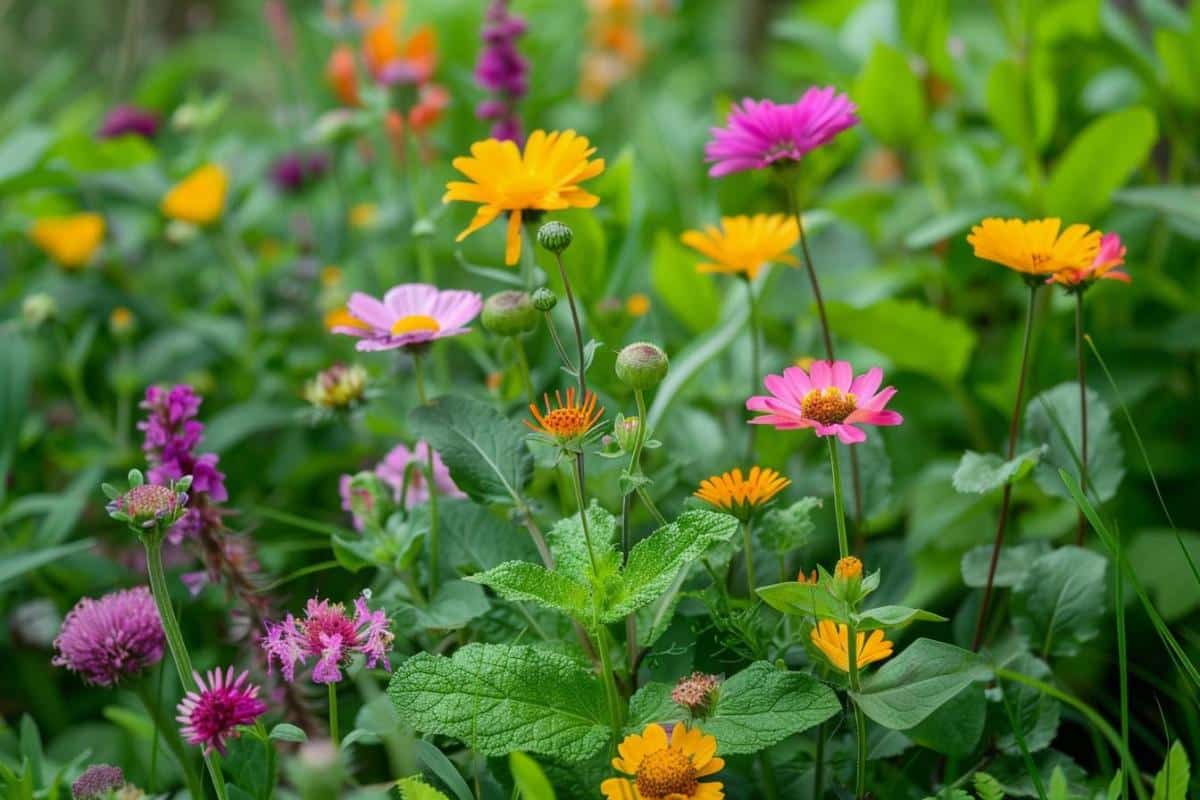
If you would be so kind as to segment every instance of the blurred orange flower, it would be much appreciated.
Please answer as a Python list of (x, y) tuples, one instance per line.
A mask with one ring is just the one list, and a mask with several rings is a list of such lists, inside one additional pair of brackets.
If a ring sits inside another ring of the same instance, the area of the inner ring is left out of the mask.
[(374, 24), (367, 29), (363, 41), (363, 53), (368, 70), (377, 82), (389, 85), (398, 83), (421, 84), (431, 77), (436, 65), (437, 51), (436, 37), (432, 28), (426, 25), (421, 26), (407, 39), (401, 38), (399, 32), (404, 15), (404, 3), (394, 1), (385, 3)]
[(164, 215), (172, 219), (198, 225), (207, 225), (219, 219), (224, 210), (228, 185), (228, 176), (224, 169), (218, 165), (210, 163), (198, 168), (170, 189), (162, 199), (161, 208)]
[(99, 213), (83, 212), (71, 215), (47, 217), (36, 220), (29, 232), (30, 239), (44, 252), (60, 265), (69, 269), (79, 269), (89, 262), (102, 243), (106, 228), (105, 220)]
[(356, 61), (354, 51), (349, 45), (340, 44), (331, 53), (327, 63), (325, 73), (327, 81), (339, 101), (344, 105), (352, 107), (360, 106), (361, 101), (358, 90)]

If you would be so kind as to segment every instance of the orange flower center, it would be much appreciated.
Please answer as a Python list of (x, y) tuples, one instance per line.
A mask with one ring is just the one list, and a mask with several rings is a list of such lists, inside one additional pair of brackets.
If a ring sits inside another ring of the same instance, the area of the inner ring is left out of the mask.
[(636, 786), (639, 793), (644, 800), (656, 800), (674, 795), (693, 796), (698, 786), (697, 771), (691, 759), (680, 750), (669, 747), (644, 756), (636, 774)]
[(574, 407), (565, 407), (552, 410), (544, 416), (543, 427), (554, 436), (568, 439), (586, 433), (590, 422), (587, 414), (582, 408)]
[(394, 322), (391, 328), (391, 333), (398, 336), (409, 333), (425, 331), (435, 333), (440, 330), (440, 325), (437, 320), (429, 316), (417, 314), (403, 317)]
[(857, 408), (855, 395), (850, 393), (843, 394), (837, 387), (810, 390), (802, 399), (801, 406), (803, 416), (826, 425), (840, 424)]

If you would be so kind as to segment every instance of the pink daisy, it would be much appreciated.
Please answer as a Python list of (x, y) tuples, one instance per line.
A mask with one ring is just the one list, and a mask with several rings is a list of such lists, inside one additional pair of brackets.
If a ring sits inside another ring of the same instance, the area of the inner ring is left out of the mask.
[(818, 360), (812, 363), (809, 373), (798, 367), (789, 367), (780, 375), (768, 375), (763, 382), (770, 395), (750, 397), (746, 403), (747, 409), (766, 413), (749, 421), (753, 424), (773, 425), (778, 430), (812, 428), (818, 436), (835, 436), (846, 445), (865, 441), (867, 435), (855, 425), (863, 424), (893, 427), (904, 421), (899, 413), (884, 409), (897, 390), (890, 386), (878, 392), (883, 376), (882, 370), (876, 366), (855, 379), (850, 363), (843, 361), (830, 362)]
[(238, 727), (253, 724), (267, 709), (266, 704), (258, 698), (259, 686), (248, 683), (248, 671), (243, 671), (236, 679), (234, 669), (230, 667), (224, 672), (218, 669), (207, 672), (207, 680), (197, 672), (192, 672), (198, 690), (188, 692), (177, 707), (177, 721), (183, 725), (181, 733), (190, 744), (200, 745), (206, 755), (216, 750), (224, 756), (226, 742), (239, 735)]
[(706, 162), (711, 163), (710, 176), (717, 177), (752, 169), (761, 169), (782, 161), (798, 161), (809, 152), (829, 141), (840, 132), (856, 124), (855, 107), (846, 95), (839, 93), (832, 87), (812, 88), (807, 90), (798, 102), (780, 105), (768, 100), (745, 99), (731, 111), (725, 128), (712, 128), (713, 137), (705, 147)]
[(1117, 233), (1108, 233), (1103, 235), (1099, 249), (1092, 263), (1088, 268), (1080, 270), (1069, 269), (1060, 271), (1048, 277), (1046, 283), (1058, 283), (1070, 288), (1090, 285), (1094, 281), (1100, 279), (1110, 279), (1128, 283), (1132, 282), (1130, 276), (1118, 267), (1124, 265), (1126, 249)]
[[(427, 463), (429, 447), (425, 441), (418, 441), (411, 450), (403, 444), (399, 444), (391, 450), (377, 466), (375, 472), (386, 483), (393, 488), (397, 502), (401, 501), (401, 493), (404, 489), (405, 473), (409, 464), (415, 461), (419, 468), (414, 468), (409, 476), (405, 499), (405, 506), (410, 507), (426, 502), (429, 498), (429, 490), (423, 469)], [(452, 479), (448, 468), (443, 462), (436, 450), (433, 454), (433, 470), (436, 488), (440, 496), (462, 498), (466, 496), (456, 485)]]
[(381, 300), (360, 292), (353, 293), (347, 304), (348, 313), (360, 324), (334, 326), (333, 332), (361, 338), (356, 347), (360, 351), (376, 351), (421, 345), (435, 340), (468, 332), (467, 324), (477, 316), (482, 307), (482, 296), (475, 292), (456, 290), (441, 290), (429, 284), (403, 284), (391, 288)]
[(390, 670), (387, 654), (393, 639), (386, 614), (381, 610), (371, 611), (367, 605), (365, 593), (356, 599), (353, 619), (348, 615), (343, 604), (311, 598), (307, 601), (304, 620), (297, 620), (291, 613), (280, 623), (266, 622), (267, 635), (262, 641), (270, 666), (277, 660), (286, 681), (294, 681), (296, 663), (306, 664), (310, 657), (317, 659), (312, 674), (315, 683), (337, 683), (344, 677), (341, 668), (348, 664), (355, 652), (364, 654), (368, 668), (381, 663)]

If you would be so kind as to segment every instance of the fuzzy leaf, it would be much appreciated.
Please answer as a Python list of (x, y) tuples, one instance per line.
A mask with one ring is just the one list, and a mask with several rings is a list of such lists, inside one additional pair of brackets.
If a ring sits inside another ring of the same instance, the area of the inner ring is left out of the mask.
[[(555, 560), (556, 572), (581, 585), (591, 585), (593, 581), (593, 569), (580, 514), (576, 514), (558, 521), (546, 535), (547, 542)], [(615, 575), (619, 567), (619, 557), (615, 545), (617, 527), (615, 517), (593, 500), (587, 511), (588, 532), (599, 570), (601, 579)]]
[(673, 686), (664, 683), (650, 682), (644, 685), (630, 698), (628, 717), (626, 723), (626, 731), (639, 733), (646, 725), (666, 719), (670, 719), (679, 715), (680, 709), (671, 698)]
[(965, 451), (953, 477), (955, 491), (966, 494), (972, 493), (985, 494), (1022, 479), (1032, 472), (1046, 449), (1044, 444), (1020, 454), (1012, 460), (1006, 461), (996, 454), (983, 454), (972, 451)]
[(1013, 613), (1015, 626), (1026, 637), (1034, 651), (1042, 655), (1072, 656), (1078, 653), (1080, 645), (1097, 637), (1104, 608), (1106, 559), (1098, 553), (1067, 545), (1038, 558), (1013, 590)]
[(713, 713), (698, 724), (704, 731), (716, 737), (721, 755), (754, 753), (772, 746), (792, 735), (808, 729), (832, 717), (840, 711), (840, 705), (832, 689), (804, 673), (784, 671), (767, 662), (759, 661), (752, 664), (723, 683)]
[(581, 622), (589, 622), (591, 618), (591, 594), (588, 588), (559, 572), (552, 572), (539, 565), (518, 561), (510, 561), (485, 572), (468, 577), (467, 580), (490, 587), (505, 599), (520, 602), (533, 602), (562, 612)]
[(1172, 746), (1162, 768), (1155, 776), (1153, 800), (1187, 800), (1190, 781), (1190, 764), (1186, 751), (1180, 742), (1176, 741)]
[(397, 781), (396, 786), (402, 800), (448, 800), (446, 795), (428, 784), (419, 776), (410, 776)]
[(533, 647), (473, 643), (455, 652), (451, 658), (421, 652), (400, 666), (387, 689), (400, 718), (418, 731), (457, 738), (480, 755), (499, 756), (518, 750), (545, 755), (571, 762), (584, 760), (599, 751), (610, 739), (603, 690), (591, 672), (563, 655)]
[(898, 656), (884, 664), (880, 670), (863, 681), (861, 692), (852, 694), (866, 715), (879, 724), (892, 730), (906, 730), (917, 725), (970, 684), (988, 679), (991, 675), (991, 669), (971, 652), (943, 642), (923, 638), (917, 640)]

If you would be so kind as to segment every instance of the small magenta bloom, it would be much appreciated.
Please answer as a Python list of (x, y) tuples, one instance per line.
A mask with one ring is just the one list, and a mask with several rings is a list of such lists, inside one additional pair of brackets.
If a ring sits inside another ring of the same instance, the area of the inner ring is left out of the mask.
[(131, 677), (162, 660), (165, 644), (165, 636), (154, 600), (148, 588), (142, 586), (110, 593), (97, 600), (82, 598), (67, 616), (54, 643), (57, 653), (51, 663), (78, 673), (86, 683), (113, 687), (121, 678)]
[(719, 177), (746, 170), (765, 168), (780, 162), (799, 161), (804, 155), (829, 141), (840, 132), (858, 123), (854, 105), (845, 94), (838, 93), (833, 87), (812, 88), (806, 91), (798, 102), (780, 105), (768, 100), (744, 99), (740, 106), (735, 105), (728, 118), (726, 127), (711, 129), (712, 137), (705, 147), (706, 162), (711, 163), (710, 176)]
[(1058, 283), (1069, 289), (1080, 289), (1089, 287), (1095, 280), (1104, 279), (1117, 280), (1129, 284), (1131, 280), (1129, 274), (1119, 268), (1125, 264), (1126, 247), (1117, 233), (1106, 233), (1101, 237), (1099, 248), (1091, 264), (1083, 269), (1067, 268), (1053, 274), (1045, 282), (1050, 283)]
[[(423, 469), (428, 461), (429, 445), (419, 440), (411, 450), (403, 444), (399, 444), (388, 453), (376, 468), (376, 474), (394, 490), (397, 503), (401, 500), (401, 492), (405, 491), (404, 504), (409, 507), (426, 502), (429, 498), (429, 489)], [(462, 499), (465, 495), (455, 484), (439, 454), (435, 450), (433, 457), (434, 484), (439, 495)], [(409, 475), (407, 489), (404, 488), (405, 472), (412, 461), (417, 463)]]
[(95, 764), (88, 767), (73, 783), (71, 788), (73, 800), (92, 800), (103, 797), (109, 792), (120, 789), (126, 784), (123, 772), (120, 767), (104, 764)]
[(157, 116), (150, 112), (128, 104), (113, 107), (106, 116), (97, 134), (101, 138), (113, 138), (129, 135), (135, 135), (147, 139), (152, 139), (158, 130), (159, 122)]
[(477, 84), (493, 95), (477, 106), (476, 113), (479, 118), (494, 121), (489, 135), (496, 140), (510, 140), (520, 143), (522, 139), (522, 128), (517, 105), (528, 92), (529, 73), (528, 62), (516, 48), (517, 41), (526, 31), (526, 21), (511, 12), (508, 0), (492, 0), (485, 15), (485, 25), (482, 34), (484, 45), (474, 72)]
[(239, 736), (239, 727), (253, 724), (267, 709), (267, 705), (258, 698), (259, 687), (248, 682), (248, 671), (243, 671), (236, 679), (234, 669), (230, 667), (224, 672), (218, 668), (207, 673), (207, 680), (197, 672), (192, 672), (198, 690), (188, 692), (177, 708), (177, 721), (182, 724), (181, 733), (190, 744), (200, 745), (206, 755), (215, 749), (224, 756), (226, 741)]
[(280, 623), (267, 622), (263, 647), (267, 654), (269, 667), (277, 660), (284, 677), (289, 682), (294, 680), (296, 663), (306, 665), (310, 657), (317, 659), (312, 675), (314, 682), (325, 684), (339, 682), (343, 676), (342, 669), (356, 652), (364, 654), (368, 668), (381, 663), (390, 671), (390, 664), (387, 654), (393, 639), (386, 614), (382, 610), (372, 611), (367, 605), (367, 596), (364, 592), (355, 602), (353, 619), (342, 604), (311, 598), (307, 601), (304, 620), (297, 620), (291, 613)]
[(280, 157), (269, 167), (271, 180), (279, 191), (286, 194), (298, 193), (320, 179), (328, 169), (329, 159), (322, 153), (291, 152)]
[(763, 382), (770, 395), (750, 397), (746, 403), (746, 409), (766, 413), (749, 421), (753, 424), (773, 425), (777, 430), (812, 428), (818, 436), (836, 436), (843, 444), (853, 444), (865, 441), (867, 435), (855, 425), (895, 426), (904, 422), (901, 414), (884, 408), (897, 391), (892, 386), (878, 391), (884, 375), (877, 366), (855, 379), (850, 363), (843, 361), (818, 361), (813, 362), (808, 372), (799, 367), (789, 367), (780, 375), (768, 375)]
[(421, 345), (442, 338), (468, 333), (467, 324), (479, 314), (483, 303), (480, 293), (457, 290), (441, 290), (429, 284), (402, 284), (394, 287), (385, 294), (382, 301), (361, 292), (353, 292), (347, 304), (348, 312), (363, 325), (337, 325), (332, 332), (361, 338), (355, 347), (360, 351), (376, 351)]

